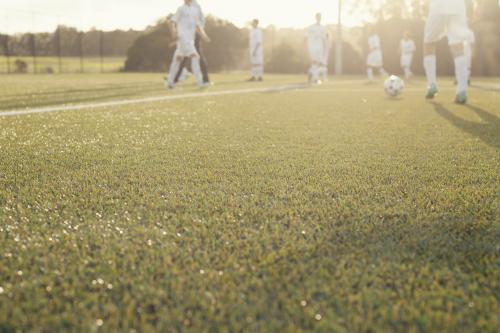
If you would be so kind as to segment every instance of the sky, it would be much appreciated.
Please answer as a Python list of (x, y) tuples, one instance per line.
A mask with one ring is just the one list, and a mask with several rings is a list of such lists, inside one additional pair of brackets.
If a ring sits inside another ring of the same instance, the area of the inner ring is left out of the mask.
[[(92, 27), (107, 30), (132, 28), (140, 30), (173, 12), (182, 4), (184, 0), (0, 0), (0, 32), (28, 32), (53, 31), (58, 24), (63, 24), (86, 30)], [(259, 18), (264, 26), (272, 24), (278, 27), (303, 27), (313, 23), (315, 12), (322, 12), (326, 23), (334, 23), (336, 19), (338, 0), (198, 0), (207, 14), (212, 14), (217, 17), (231, 21), (241, 28), (254, 18)], [(349, 17), (345, 20), (347, 24), (356, 22), (356, 18)]]

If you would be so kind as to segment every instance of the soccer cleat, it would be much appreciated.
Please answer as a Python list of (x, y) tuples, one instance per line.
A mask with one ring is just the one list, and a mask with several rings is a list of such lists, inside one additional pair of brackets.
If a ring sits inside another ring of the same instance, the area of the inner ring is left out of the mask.
[(460, 104), (462, 105), (466, 104), (468, 99), (467, 92), (464, 91), (457, 94), (455, 98), (455, 102), (456, 104)]
[(438, 89), (436, 85), (437, 84), (432, 84), (428, 89), (425, 98), (428, 99), (434, 99), (435, 97), (438, 93)]
[(255, 77), (251, 77), (251, 78), (246, 81), (248, 82), (255, 82), (256, 81)]
[(198, 86), (200, 90), (201, 89), (205, 89), (211, 86), (212, 85), (209, 81), (208, 83), (204, 83)]
[(259, 82), (262, 82), (263, 80), (262, 76), (261, 78), (260, 76), (258, 79)]
[(166, 88), (170, 90), (174, 89), (175, 87), (175, 85), (171, 83), (167, 80), (165, 80), (164, 83)]

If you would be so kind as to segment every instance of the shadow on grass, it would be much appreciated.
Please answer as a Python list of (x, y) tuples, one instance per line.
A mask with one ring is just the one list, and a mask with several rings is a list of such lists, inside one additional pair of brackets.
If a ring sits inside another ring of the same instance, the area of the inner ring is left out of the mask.
[(433, 102), (434, 109), (439, 115), (461, 130), (468, 133), (494, 148), (500, 149), (500, 119), (492, 114), (478, 107), (466, 105), (467, 108), (477, 114), (485, 123), (479, 123), (466, 120), (457, 116), (437, 102)]
[(134, 83), (132, 84), (108, 85), (104, 85), (97, 87), (85, 89), (70, 89), (49, 91), (32, 93), (12, 94), (0, 95), (0, 99), (7, 99), (2, 102), (7, 102), (11, 99), (16, 99), (25, 98), (26, 96), (35, 97), (44, 97), (56, 95), (63, 95), (83, 93), (87, 93), (107, 91), (122, 90), (133, 89), (138, 88), (145, 89), (149, 89), (157, 87), (164, 87), (158, 84), (152, 83)]
[(135, 95), (125, 92), (120, 93), (98, 96), (79, 97), (71, 98), (63, 98), (40, 102), (30, 102), (23, 104), (14, 104), (0, 107), (0, 111), (6, 111), (22, 109), (44, 107), (56, 106), (72, 104), (76, 104), (86, 102), (99, 102), (112, 100), (117, 99), (124, 100)]

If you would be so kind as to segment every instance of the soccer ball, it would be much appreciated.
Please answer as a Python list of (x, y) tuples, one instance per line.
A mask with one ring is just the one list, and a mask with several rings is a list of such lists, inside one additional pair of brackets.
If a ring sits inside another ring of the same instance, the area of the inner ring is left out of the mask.
[(385, 81), (384, 86), (384, 88), (386, 95), (393, 98), (401, 95), (404, 89), (404, 81), (400, 78), (394, 75), (392, 75)]

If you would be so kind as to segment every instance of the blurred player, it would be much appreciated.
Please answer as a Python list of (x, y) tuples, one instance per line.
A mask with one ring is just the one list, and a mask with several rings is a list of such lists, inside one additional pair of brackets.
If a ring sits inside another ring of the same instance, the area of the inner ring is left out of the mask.
[(320, 80), (327, 81), (328, 79), (328, 65), (329, 61), (330, 45), (331, 47), (330, 40), (330, 36), (328, 32), (327, 31), (325, 49), (322, 64), (319, 69), (319, 76)]
[(325, 62), (328, 46), (328, 36), (327, 29), (321, 24), (322, 16), (319, 12), (316, 16), (316, 23), (307, 28), (306, 36), (308, 47), (309, 54), (311, 59), (311, 66), (309, 70), (309, 81), (313, 83), (321, 83), (320, 78), (320, 73), (326, 66)]
[(173, 32), (176, 37), (177, 48), (174, 54), (170, 68), (166, 85), (169, 89), (173, 89), (175, 86), (175, 80), (182, 63), (187, 57), (191, 62), (191, 68), (196, 79), (197, 83), (200, 88), (209, 85), (204, 82), (200, 67), (200, 57), (195, 47), (195, 37), (198, 32), (202, 38), (209, 40), (201, 24), (198, 9), (192, 3), (193, 0), (184, 0), (184, 5), (181, 6), (171, 20), (173, 23)]
[[(203, 51), (202, 44), (201, 39), (202, 41), (202, 36), (197, 32), (195, 39), (195, 46), (199, 56), (200, 56), (200, 67), (203, 77), (204, 83), (211, 83), (208, 72), (208, 67)], [(198, 13), (202, 29), (205, 27), (205, 17), (201, 7), (197, 0), (193, 0), (192, 5), (198, 9)], [(181, 65), (176, 77), (175, 82), (182, 81), (185, 77), (184, 72), (186, 64), (186, 58)]]
[(472, 61), (474, 50), (474, 46), (476, 42), (475, 34), (470, 28), (467, 35), (467, 38), (464, 43), (464, 54), (466, 58), (467, 65), (468, 79), (468, 84), (470, 84), (470, 80), (472, 72)]
[(459, 104), (463, 104), (467, 103), (468, 77), (467, 60), (464, 51), (464, 43), (467, 39), (469, 31), (467, 21), (465, 0), (431, 0), (430, 5), (428, 18), (426, 23), (424, 39), (424, 66), (428, 83), (428, 87), (426, 95), (426, 99), (432, 99), (437, 95), (438, 91), (436, 70), (436, 44), (440, 39), (446, 35), (454, 58), (455, 72), (457, 87), (455, 102)]
[(259, 20), (256, 19), (252, 21), (252, 29), (250, 32), (249, 42), (250, 52), (250, 60), (252, 68), (251, 72), (252, 78), (248, 81), (262, 81), (264, 73), (264, 66), (263, 33), (259, 27)]
[(411, 68), (413, 59), (413, 55), (416, 50), (416, 46), (414, 41), (410, 37), (410, 32), (406, 31), (402, 40), (401, 40), (399, 49), (401, 56), (401, 66), (404, 72), (405, 79), (409, 80), (413, 75)]
[(376, 32), (374, 27), (370, 27), (369, 34), (368, 42), (369, 52), (367, 58), (367, 75), (370, 82), (374, 82), (374, 70), (378, 70), (381, 76), (386, 74), (386, 73), (383, 67), (383, 55), (381, 47), (381, 41), (379, 36)]

